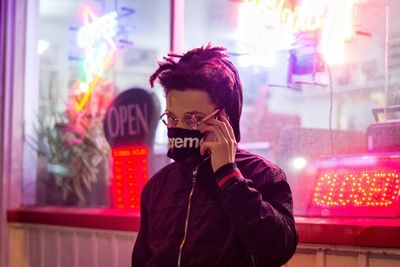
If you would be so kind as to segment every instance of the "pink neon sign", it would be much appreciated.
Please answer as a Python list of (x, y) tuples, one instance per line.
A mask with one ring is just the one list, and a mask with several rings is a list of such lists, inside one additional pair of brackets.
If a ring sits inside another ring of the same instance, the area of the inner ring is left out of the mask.
[[(242, 2), (254, 6), (268, 18), (279, 21), (289, 29), (296, 32), (303, 31), (313, 31), (317, 29), (321, 28), (323, 22), (324, 16), (324, 10), (319, 7), (320, 3), (311, 7), (309, 4), (305, 5), (299, 5), (292, 8), (288, 7), (287, 0), (245, 0)], [(324, 2), (319, 0), (318, 2)]]
[(353, 36), (353, 13), (355, 5), (360, 2), (366, 0), (306, 0), (300, 1), (298, 5), (293, 5), (287, 0), (242, 0), (241, 2), (253, 11), (247, 16), (261, 15), (266, 26), (279, 26), (285, 28), (292, 33), (299, 32), (314, 32), (319, 31), (320, 37), (320, 41), (318, 49), (323, 56), (326, 62), (330, 64), (338, 64), (343, 62), (345, 57), (344, 50), (344, 43)]

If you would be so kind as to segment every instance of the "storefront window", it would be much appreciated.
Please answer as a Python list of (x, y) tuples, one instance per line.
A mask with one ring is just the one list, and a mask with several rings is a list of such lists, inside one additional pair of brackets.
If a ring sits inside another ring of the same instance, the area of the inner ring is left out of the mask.
[(399, 125), (393, 122), (400, 118), (399, 70), (399, 22), (395, 15), (400, 8), (397, 2), (372, 0), (364, 1), (310, 1), (291, 0), (285, 1), (213, 0), (205, 1), (187, 0), (185, 4), (185, 50), (212, 42), (226, 47), (239, 70), (244, 88), (244, 106), (241, 123), (242, 138), (241, 147), (260, 154), (282, 167), (286, 173), (293, 192), (295, 215), (331, 216), (400, 216), (396, 211), (399, 191), (399, 163), (397, 159), (400, 145), (398, 140)]
[[(23, 204), (58, 205), (112, 207), (112, 180), (113, 172), (111, 148), (104, 135), (104, 122), (107, 110), (115, 98), (127, 89), (140, 88), (150, 92), (148, 78), (157, 65), (157, 60), (169, 51), (170, 20), (169, 1), (156, 0), (136, 1), (113, 0), (93, 1), (86, 0), (62, 1), (39, 0), (40, 6), (38, 26), (38, 38), (39, 82), (37, 96), (26, 108), (36, 114), (34, 121), (27, 122), (34, 125), (35, 130), (26, 134), (26, 145), (31, 151), (24, 156), (30, 164), (25, 166), (23, 185)], [(155, 89), (155, 94), (162, 95), (161, 90)], [(155, 142), (166, 142), (158, 137)], [(150, 166), (149, 175), (154, 171)]]

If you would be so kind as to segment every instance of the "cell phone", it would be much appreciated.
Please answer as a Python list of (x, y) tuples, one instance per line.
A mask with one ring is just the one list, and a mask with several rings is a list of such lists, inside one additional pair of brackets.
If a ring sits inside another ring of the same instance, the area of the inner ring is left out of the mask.
[(215, 137), (214, 133), (210, 132), (207, 132), (206, 136), (205, 134), (205, 141), (209, 141), (214, 142), (216, 141), (216, 137)]
[[(205, 139), (203, 140), (208, 141), (214, 142), (217, 141), (216, 137), (213, 132), (207, 132), (205, 136)], [(214, 115), (216, 115), (216, 119), (219, 120), (220, 120), (220, 113), (219, 115), (220, 110), (217, 110), (216, 114)]]
[[(215, 134), (212, 132), (208, 132), (205, 139), (207, 141), (216, 142), (217, 140)], [(220, 117), (219, 112), (216, 116), (216, 120), (220, 120)]]

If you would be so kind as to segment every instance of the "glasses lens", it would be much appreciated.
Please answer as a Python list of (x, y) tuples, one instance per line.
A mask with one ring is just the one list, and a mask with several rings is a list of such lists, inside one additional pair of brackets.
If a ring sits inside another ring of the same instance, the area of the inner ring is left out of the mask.
[(199, 121), (200, 121), (200, 119), (194, 115), (190, 114), (185, 114), (183, 120), (186, 125), (192, 129), (197, 129)]
[(168, 127), (172, 127), (176, 126), (177, 122), (176, 118), (172, 115), (168, 113), (164, 113), (161, 117), (161, 121)]

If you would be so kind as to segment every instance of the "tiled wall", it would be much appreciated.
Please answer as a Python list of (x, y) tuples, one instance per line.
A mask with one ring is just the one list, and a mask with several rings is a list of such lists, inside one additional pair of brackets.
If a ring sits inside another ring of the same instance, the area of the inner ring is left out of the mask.
[(10, 263), (9, 267), (119, 267), (131, 265), (131, 254), (136, 234), (132, 232), (114, 231), (91, 229), (25, 224), (10, 224)]
[[(136, 233), (130, 232), (65, 227), (30, 224), (21, 224), (11, 223), (10, 228), (10, 267), (129, 267), (132, 248), (136, 237)], [(296, 254), (285, 267), (400, 267), (400, 249), (341, 246), (314, 244), (299, 244)]]

